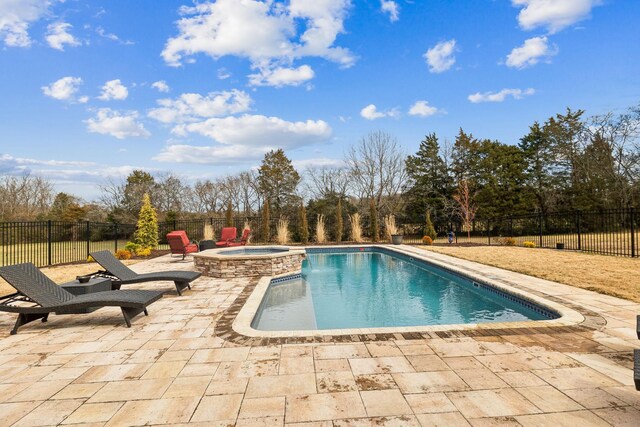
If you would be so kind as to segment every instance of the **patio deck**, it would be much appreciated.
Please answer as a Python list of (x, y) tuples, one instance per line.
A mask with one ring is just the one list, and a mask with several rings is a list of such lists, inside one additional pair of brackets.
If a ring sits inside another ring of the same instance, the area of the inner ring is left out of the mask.
[[(0, 313), (0, 418), (2, 425), (33, 426), (62, 424), (66, 425), (109, 426), (157, 424), (197, 424), (211, 426), (429, 426), (433, 425), (514, 426), (579, 426), (640, 425), (640, 393), (633, 388), (632, 349), (640, 344), (635, 335), (635, 317), (640, 311), (640, 304), (437, 254), (430, 254), (434, 259), (484, 273), (571, 305), (587, 315), (584, 325), (573, 328), (520, 328), (507, 333), (470, 334), (462, 331), (377, 337), (357, 336), (349, 342), (335, 342), (330, 336), (310, 342), (244, 340), (224, 333), (236, 308), (234, 301), (258, 282), (254, 279), (220, 279), (201, 277), (181, 298), (172, 293), (149, 307), (150, 316), (136, 317), (130, 330), (122, 326), (120, 310), (108, 307), (83, 316), (52, 316), (47, 324), (28, 324), (15, 336), (8, 335), (15, 318)], [(193, 261), (180, 262), (166, 256), (132, 266), (137, 273), (165, 269), (193, 269)], [(130, 288), (172, 288), (171, 283), (146, 284)]]

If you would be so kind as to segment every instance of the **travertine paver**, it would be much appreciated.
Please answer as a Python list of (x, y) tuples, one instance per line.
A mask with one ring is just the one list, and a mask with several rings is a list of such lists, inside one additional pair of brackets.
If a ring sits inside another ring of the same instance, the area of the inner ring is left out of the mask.
[[(383, 341), (343, 342), (329, 338), (320, 342), (288, 343), (264, 341), (259, 345), (224, 340), (216, 328), (250, 280), (200, 278), (179, 298), (169, 283), (145, 283), (131, 288), (166, 288), (170, 293), (149, 308), (150, 315), (135, 318), (131, 329), (124, 328), (118, 308), (105, 308), (85, 316), (51, 316), (49, 323), (30, 323), (14, 336), (7, 335), (15, 319), (0, 313), (0, 425), (32, 426), (45, 425), (93, 426), (154, 425), (348, 427), (375, 426), (609, 426), (640, 425), (640, 393), (632, 387), (631, 350), (639, 345), (634, 330), (638, 304), (434, 254), (440, 258), (521, 284), (583, 306), (605, 321), (598, 327), (568, 332), (539, 329), (510, 334), (469, 337), (457, 334), (422, 334), (387, 338)], [(137, 272), (192, 268), (192, 263), (164, 257), (134, 265)]]

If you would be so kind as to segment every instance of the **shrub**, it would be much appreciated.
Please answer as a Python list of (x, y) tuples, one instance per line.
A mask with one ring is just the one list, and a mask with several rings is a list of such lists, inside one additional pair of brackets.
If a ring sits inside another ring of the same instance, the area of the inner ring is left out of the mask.
[(137, 253), (140, 249), (140, 245), (134, 242), (130, 242), (130, 241), (126, 243), (124, 247), (124, 250), (126, 250), (133, 254), (133, 253)]
[(135, 252), (137, 256), (146, 257), (150, 256), (151, 254), (152, 249), (150, 248), (138, 248), (136, 252)]
[(132, 257), (132, 253), (129, 251), (125, 249), (120, 249), (115, 252), (115, 257), (120, 260), (127, 260), (131, 258)]
[(205, 224), (204, 226), (203, 235), (203, 240), (215, 240), (215, 235), (213, 225), (209, 224)]
[(324, 215), (319, 214), (317, 217), (316, 232), (316, 242), (319, 243), (325, 243), (327, 239), (326, 232)]
[(343, 231), (343, 224), (342, 207), (342, 203), (341, 199), (338, 199), (336, 207), (336, 242), (339, 243), (342, 241)]
[(422, 243), (426, 245), (431, 245), (433, 244), (433, 240), (430, 236), (426, 235), (422, 237)]
[(391, 241), (392, 236), (398, 234), (398, 228), (397, 225), (396, 227), (395, 216), (391, 214), (384, 217), (385, 235), (388, 240)]
[(359, 213), (353, 213), (355, 214), (349, 215), (349, 219), (351, 224), (351, 240), (357, 243), (362, 242), (362, 233), (361, 218)]
[(301, 204), (299, 214), (300, 218), (299, 225), (299, 236), (302, 244), (307, 244), (309, 239), (309, 231), (307, 215), (306, 209), (303, 202)]
[(227, 206), (225, 214), (225, 226), (228, 227), (232, 227), (234, 226), (233, 215), (233, 205), (230, 199), (227, 204)]
[(380, 241), (380, 236), (378, 220), (378, 210), (375, 201), (371, 198), (370, 205), (370, 229), (371, 239), (374, 243)]
[(282, 245), (286, 245), (290, 240), (289, 227), (289, 222), (286, 218), (282, 218), (277, 222), (276, 233), (276, 239), (278, 243)]
[(269, 201), (267, 198), (264, 202), (261, 214), (261, 236), (264, 242), (267, 243), (270, 241), (270, 212)]
[(499, 243), (502, 245), (507, 246), (514, 246), (516, 245), (516, 241), (514, 238), (510, 237), (505, 237), (507, 238), (503, 238), (499, 239)]
[(524, 247), (529, 248), (535, 248), (536, 246), (536, 244), (534, 242), (530, 241), (525, 241), (523, 244)]
[(150, 197), (146, 192), (143, 197), (143, 203), (140, 211), (135, 234), (135, 241), (141, 248), (156, 248), (158, 244), (158, 224), (156, 212), (151, 203)]
[(432, 222), (431, 217), (430, 211), (427, 211), (426, 216), (424, 235), (431, 238), (432, 241), (436, 239), (437, 235), (437, 232), (436, 232)]

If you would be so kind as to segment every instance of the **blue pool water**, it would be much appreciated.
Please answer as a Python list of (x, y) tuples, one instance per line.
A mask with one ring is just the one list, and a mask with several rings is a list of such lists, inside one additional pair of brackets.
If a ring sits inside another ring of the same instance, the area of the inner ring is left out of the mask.
[(256, 330), (295, 330), (361, 328), (520, 321), (549, 319), (553, 314), (524, 303), (512, 297), (424, 262), (379, 251), (340, 253), (309, 253), (300, 278), (270, 284), (252, 324)]

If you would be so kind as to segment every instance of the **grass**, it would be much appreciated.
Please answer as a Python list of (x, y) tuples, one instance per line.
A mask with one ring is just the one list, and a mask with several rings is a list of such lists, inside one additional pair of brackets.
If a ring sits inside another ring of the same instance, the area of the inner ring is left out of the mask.
[(618, 257), (588, 254), (576, 252), (544, 249), (530, 249), (518, 247), (494, 246), (417, 246), (418, 248), (501, 268), (508, 270), (597, 292), (608, 295), (622, 298), (636, 302), (640, 302), (640, 281), (637, 276), (640, 269), (640, 259)]
[[(71, 264), (41, 268), (40, 270), (55, 282), (59, 284), (74, 280), (76, 276), (83, 275), (95, 272), (101, 268), (97, 263), (93, 262), (91, 263), (83, 263)], [(0, 277), (0, 297), (15, 292), (15, 290)], [(127, 260), (123, 262), (127, 265), (131, 265), (143, 260)]]
[[(570, 233), (554, 235), (544, 235), (542, 241), (542, 247), (551, 248), (555, 248), (557, 243), (565, 243), (565, 249), (578, 250), (578, 242), (580, 239), (580, 248), (584, 251), (598, 253), (607, 253), (621, 255), (630, 255), (631, 249), (631, 234), (628, 230), (623, 232), (599, 233), (582, 233), (579, 240), (577, 233)], [(468, 241), (466, 233), (457, 234), (457, 243), (474, 243), (486, 245), (488, 242), (487, 236), (472, 236)], [(536, 246), (540, 246), (540, 237), (537, 235), (525, 235), (513, 237), (517, 246), (521, 247), (525, 241), (535, 242)], [(636, 230), (635, 241), (637, 253), (640, 253), (640, 230)], [(491, 245), (500, 245), (500, 241), (506, 237), (491, 236)], [(433, 243), (447, 243), (447, 236), (439, 236)]]

